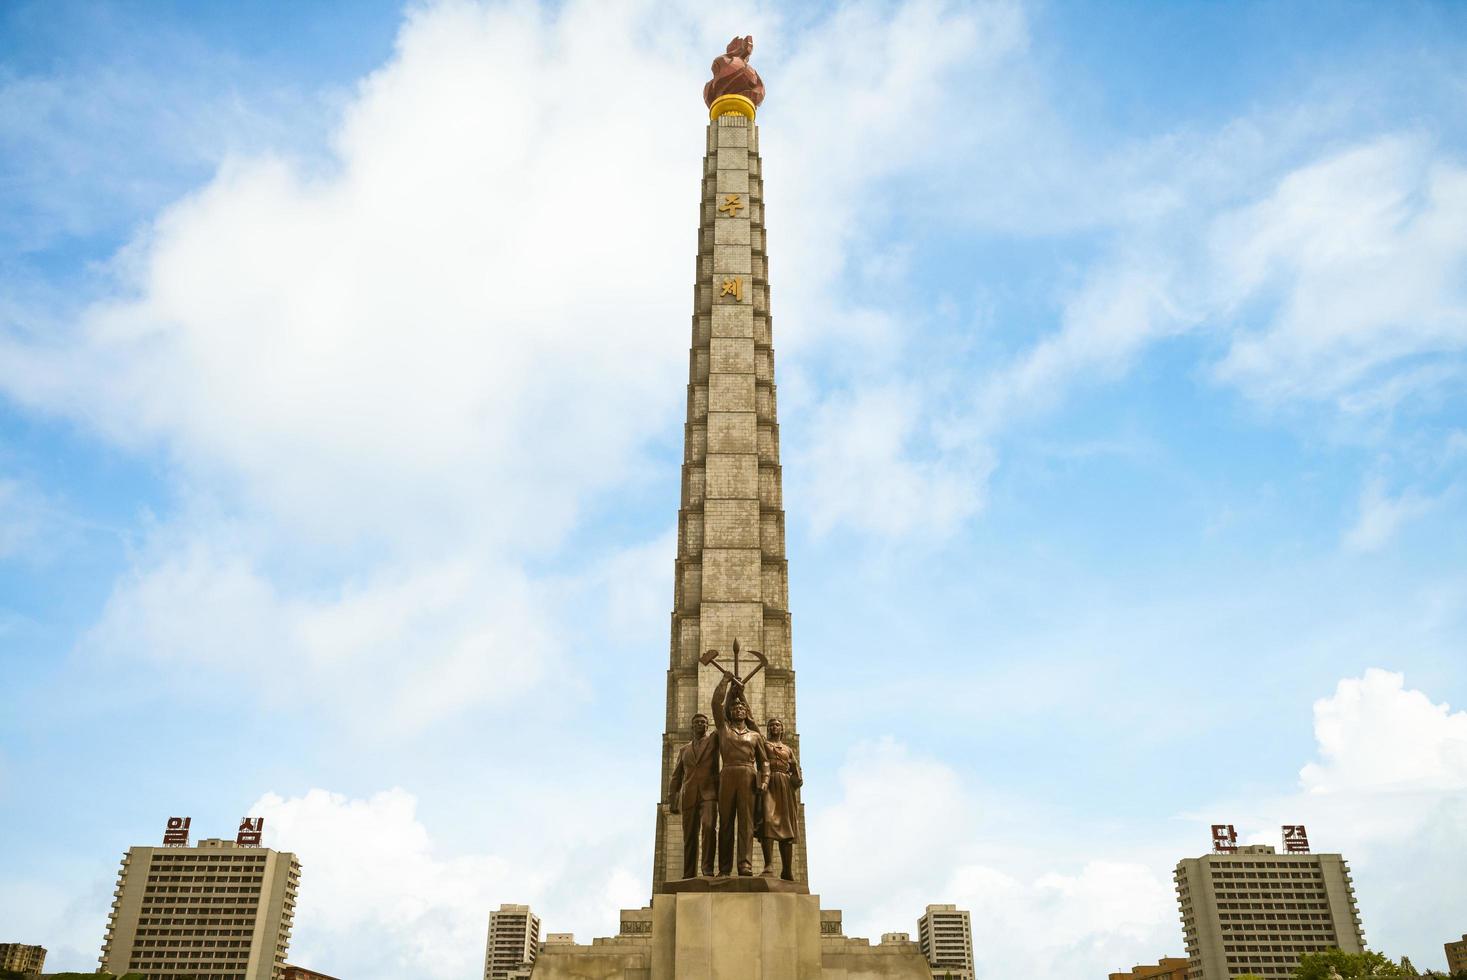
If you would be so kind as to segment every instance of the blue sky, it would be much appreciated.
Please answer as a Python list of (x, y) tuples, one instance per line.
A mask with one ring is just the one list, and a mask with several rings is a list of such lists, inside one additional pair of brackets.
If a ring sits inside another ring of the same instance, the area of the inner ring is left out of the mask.
[[(488, 908), (528, 900), (554, 930), (604, 936), (647, 892), (662, 707), (706, 64), (734, 32), (753, 33), (769, 96), (760, 113), (812, 883), (856, 935), (909, 928), (928, 901), (971, 907), (982, 972), (1082, 978), (1181, 953), (1170, 868), (1207, 848), (1207, 824), (1223, 820), (1265, 843), (1295, 819), (1353, 864), (1369, 944), (1431, 967), (1463, 927), (1467, 808), (1467, 388), (1467, 9), (1451, 4), (727, 4), (522, 4), (100, 5), (17, 2), (0, 9), (0, 637), (7, 696), (0, 733), (0, 921), (16, 940), (47, 944), (57, 969), (94, 964), (118, 856), (184, 812), (207, 834), (264, 813), (267, 844), (299, 851), (306, 870), (291, 959), (335, 975), (461, 977), (478, 968)], [(351, 855), (370, 845), (389, 857), (388, 870), (368, 876)]]

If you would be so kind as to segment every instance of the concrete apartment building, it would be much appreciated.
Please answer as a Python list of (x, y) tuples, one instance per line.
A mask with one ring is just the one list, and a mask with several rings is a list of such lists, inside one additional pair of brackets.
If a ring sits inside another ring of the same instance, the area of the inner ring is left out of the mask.
[(25, 973), (42, 973), (47, 950), (41, 946), (16, 943), (0, 943), (0, 968)]
[(1290, 978), (1302, 954), (1335, 948), (1358, 953), (1364, 949), (1364, 939), (1348, 866), (1340, 854), (1314, 853), (1279, 854), (1269, 845), (1240, 846), (1235, 853), (1215, 853), (1178, 862), (1174, 877), (1185, 938), (1189, 980), (1223, 980), (1250, 972), (1268, 978)]
[(300, 865), (294, 854), (217, 839), (204, 839), (194, 846), (133, 847), (123, 856), (100, 960), (101, 970), (118, 975), (136, 971), (151, 980), (189, 977), (198, 980), (284, 980), (285, 962), (300, 875)]
[(956, 980), (974, 980), (974, 961), (969, 912), (957, 909), (955, 905), (927, 905), (925, 913), (918, 919), (918, 941), (921, 952), (931, 966), (933, 977)]
[(534, 963), (539, 951), (540, 920), (527, 905), (502, 904), (499, 909), (490, 913), (484, 969), (484, 980), (509, 980), (524, 974), (521, 968)]
[(1157, 964), (1147, 965), (1137, 965), (1129, 972), (1113, 972), (1108, 975), (1108, 980), (1188, 980), (1189, 959), (1178, 957), (1162, 957)]
[(1454, 974), (1460, 972), (1467, 972), (1467, 934), (1463, 934), (1462, 940), (1445, 943), (1444, 946), (1449, 974)]

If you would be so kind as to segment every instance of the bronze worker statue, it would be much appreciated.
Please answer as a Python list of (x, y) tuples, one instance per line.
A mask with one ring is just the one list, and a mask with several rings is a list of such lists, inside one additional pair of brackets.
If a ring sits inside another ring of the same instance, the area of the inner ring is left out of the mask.
[(735, 843), (737, 847), (737, 873), (741, 876), (752, 876), (752, 846), (755, 816), (760, 803), (759, 797), (769, 785), (769, 767), (764, 738), (752, 724), (745, 689), (747, 682), (768, 663), (760, 653), (750, 651), (760, 664), (744, 678), (737, 677), (739, 646), (735, 640), (733, 672), (716, 663), (717, 650), (709, 650), (701, 659), (702, 664), (714, 666), (724, 675), (713, 693), (711, 704), (720, 759), (718, 841), (719, 874), (726, 878), (734, 873)]

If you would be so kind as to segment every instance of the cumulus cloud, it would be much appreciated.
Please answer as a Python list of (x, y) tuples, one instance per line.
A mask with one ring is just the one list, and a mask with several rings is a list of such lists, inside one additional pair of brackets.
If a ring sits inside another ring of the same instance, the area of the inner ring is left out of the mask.
[(1361, 677), (1341, 679), (1332, 695), (1314, 703), (1314, 729), (1320, 758), (1301, 769), (1300, 782), (1305, 791), (1312, 794), (1385, 793), (1400, 791), (1459, 792), (1467, 789), (1467, 710), (1452, 711), (1448, 704), (1434, 704), (1423, 691), (1406, 688), (1404, 674), (1371, 667)]
[[(527, 547), (554, 541), (572, 518), (581, 495), (625, 476), (648, 429), (635, 419), (665, 420), (678, 391), (680, 325), (686, 317), (687, 208), (662, 190), (688, 175), (697, 147), (678, 145), (662, 120), (679, 117), (681, 64), (666, 53), (628, 64), (633, 84), (649, 93), (641, 111), (617, 117), (582, 111), (603, 29), (629, 37), (631, 19), (574, 16), (547, 22), (510, 10), (453, 4), (420, 11), (402, 30), (395, 60), (367, 79), (333, 137), (337, 164), (325, 173), (290, 158), (263, 156), (231, 159), (208, 185), (167, 209), (118, 266), (123, 294), (95, 303), (70, 335), (46, 345), (9, 342), (0, 349), (0, 379), (22, 401), (81, 416), (119, 442), (161, 444), (191, 472), (218, 477), (243, 500), (316, 537), (444, 541), (466, 532)], [(587, 152), (597, 157), (595, 181), (584, 180)], [(635, 206), (638, 221), (615, 220)]]
[(823, 902), (846, 908), (846, 934), (877, 936), (883, 931), (911, 931), (927, 903), (952, 902), (972, 913), (975, 955), (983, 975), (1079, 977), (1110, 971), (1134, 961), (1140, 950), (1170, 948), (1176, 934), (1174, 896), (1167, 875), (1146, 864), (1121, 858), (1098, 859), (1038, 846), (1033, 838), (1002, 835), (1013, 850), (1000, 857), (989, 840), (997, 815), (949, 765), (917, 754), (891, 738), (854, 746), (840, 771), (840, 798), (810, 814), (812, 868), (818, 872)]
[[(810, 813), (812, 867), (819, 875), (823, 900), (846, 909), (847, 933), (868, 936), (895, 929), (908, 930), (928, 902), (953, 902), (972, 911), (975, 951), (983, 974), (1070, 977), (1091, 976), (1181, 952), (1171, 867), (1219, 812), (1231, 815), (1245, 841), (1278, 845), (1281, 823), (1306, 823), (1316, 851), (1341, 852), (1351, 864), (1369, 944), (1428, 966), (1452, 928), (1452, 906), (1421, 897), (1454, 893), (1452, 884), (1467, 868), (1459, 843), (1467, 833), (1467, 715), (1406, 686), (1401, 673), (1374, 668), (1339, 681), (1332, 693), (1313, 704), (1316, 757), (1300, 770), (1299, 792), (1262, 800), (1252, 797), (1213, 804), (1176, 840), (1169, 831), (1144, 844), (1106, 839), (1104, 857), (1093, 854), (1093, 814), (1060, 815), (1057, 823), (1040, 827), (1027, 809), (1025, 826), (1000, 829), (996, 821), (1010, 801), (989, 800), (951, 767), (888, 739), (853, 747), (841, 770), (838, 798)], [(877, 838), (900, 846), (872, 846)]]
[(590, 776), (575, 788), (538, 787), (533, 806), (506, 801), (496, 810), (493, 835), (474, 833), (472, 846), (455, 848), (428, 828), (415, 795), (399, 786), (361, 798), (317, 788), (290, 798), (267, 792), (247, 812), (265, 818), (266, 846), (296, 853), (304, 866), (290, 959), (326, 971), (384, 980), (409, 974), (447, 980), (481, 971), (489, 912), (503, 903), (531, 904), (551, 931), (581, 930), (581, 941), (616, 932), (618, 910), (645, 905), (647, 883), (629, 862), (645, 858), (651, 830), (612, 807), (587, 821), (584, 805), (624, 774)]
[[(373, 698), (405, 730), (532, 687), (567, 636), (551, 611), (560, 582), (541, 572), (600, 496), (642, 480), (656, 443), (675, 430), (681, 409), (702, 111), (697, 95), (709, 56), (727, 39), (722, 20), (694, 6), (574, 3), (547, 14), (514, 5), (449, 2), (410, 8), (389, 61), (360, 82), (314, 153), (293, 153), (305, 139), (245, 140), (204, 185), (163, 209), (107, 267), (109, 285), (69, 321), (64, 312), (8, 309), (0, 340), (0, 390), (28, 411), (68, 417), (131, 452), (160, 455), (179, 504), (151, 527), (83, 647), (95, 655), (186, 662), (257, 685), (262, 661), (292, 680), (293, 697), (340, 702), (343, 689)], [(946, 95), (939, 76), (974, 53), (998, 59), (1022, 44), (1022, 12), (1001, 3), (970, 12), (916, 2), (892, 8), (855, 4), (794, 28), (774, 8), (750, 7), (748, 25), (783, 62), (769, 113), (784, 113), (768, 186), (787, 307), (790, 346), (829, 327), (809, 314), (830, 304), (836, 273), (864, 232), (843, 202), (920, 160), (930, 110)], [(880, 437), (876, 462), (906, 474), (886, 509), (911, 513), (899, 526), (867, 507), (836, 506), (833, 518), (882, 534), (928, 518), (943, 525), (971, 513), (973, 490), (905, 431)], [(617, 90), (637, 95), (599, 108), (608, 51), (616, 51)], [(864, 457), (814, 455), (841, 482)], [(595, 580), (599, 553), (565, 575)], [(875, 319), (858, 304), (843, 304), (854, 318)], [(792, 139), (800, 126), (828, 138)]]
[[(187, 470), (314, 539), (443, 543), (469, 534), (518, 549), (553, 545), (573, 522), (584, 499), (635, 473), (646, 438), (673, 422), (679, 399), (698, 146), (677, 118), (698, 129), (697, 88), (716, 27), (690, 9), (674, 9), (672, 23), (634, 6), (573, 4), (546, 18), (517, 7), (445, 3), (411, 11), (391, 62), (363, 81), (332, 135), (330, 163), (269, 154), (231, 157), (208, 184), (165, 210), (115, 264), (119, 292), (94, 304), (72, 329), (43, 343), (13, 334), (0, 343), (0, 385), (26, 405), (79, 417), (124, 445), (161, 446)], [(821, 306), (832, 274), (857, 231), (834, 202), (910, 163), (922, 109), (936, 97), (940, 72), (965, 55), (975, 19), (914, 3), (884, 14), (860, 5), (841, 9), (788, 57), (781, 99), (796, 123), (830, 131), (830, 141), (801, 139), (770, 173), (771, 192), (789, 234), (777, 249), (800, 310)], [(588, 93), (600, 91), (607, 50), (617, 50), (618, 88), (638, 95), (605, 112), (588, 110)], [(757, 10), (750, 15), (779, 36), (780, 18)], [(864, 103), (847, 96), (861, 84), (882, 94)], [(863, 124), (845, 125), (829, 110), (842, 106)], [(1012, 33), (1013, 13), (988, 19)], [(876, 47), (882, 57), (847, 60)]]
[(361, 704), (377, 705), (369, 724), (399, 731), (414, 730), (473, 706), (510, 702), (555, 669), (561, 654), (545, 600), (519, 571), (465, 558), (382, 568), (323, 591), (282, 590), (260, 566), (256, 554), (231, 536), (212, 528), (181, 541), (170, 535), (117, 586), (83, 644), (87, 653), (107, 659), (143, 658), (157, 666), (188, 664), (203, 673), (168, 672), (182, 683), (220, 677), (258, 688), (259, 696), (336, 713), (347, 724), (369, 721), (358, 711)]
[(292, 959), (341, 971), (357, 957), (350, 948), (353, 940), (375, 933), (391, 939), (378, 945), (373, 956), (386, 958), (373, 972), (421, 971), (425, 976), (465, 975), (473, 970), (472, 949), (480, 946), (491, 900), (507, 886), (508, 862), (493, 856), (442, 857), (435, 852), (427, 830), (417, 818), (415, 798), (401, 789), (386, 790), (363, 800), (317, 789), (290, 800), (270, 793), (253, 804), (249, 812), (265, 819), (271, 846), (296, 853), (303, 862), (298, 934), (292, 944)]
[(1442, 935), (1451, 935), (1459, 910), (1429, 897), (1458, 892), (1450, 883), (1467, 873), (1467, 857), (1459, 843), (1467, 837), (1467, 712), (1432, 700), (1424, 691), (1408, 688), (1402, 673), (1371, 667), (1358, 676), (1340, 679), (1333, 692), (1312, 705), (1316, 757), (1300, 768), (1298, 792), (1267, 799), (1247, 798), (1213, 806), (1212, 812), (1238, 814), (1238, 831), (1248, 842), (1280, 845), (1279, 825), (1301, 823), (1308, 826), (1314, 851), (1341, 853), (1350, 864), (1368, 945), (1394, 956), (1408, 954), (1424, 969), (1440, 955)]

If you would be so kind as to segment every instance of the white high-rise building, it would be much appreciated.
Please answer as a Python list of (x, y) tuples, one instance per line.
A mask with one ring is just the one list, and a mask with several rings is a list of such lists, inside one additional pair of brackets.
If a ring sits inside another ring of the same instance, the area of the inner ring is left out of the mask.
[(502, 904), (499, 909), (490, 912), (483, 980), (506, 980), (519, 975), (516, 971), (522, 966), (534, 963), (539, 951), (540, 921), (527, 905)]
[(123, 857), (100, 960), (102, 970), (121, 976), (133, 971), (153, 980), (192, 978), (199, 980), (282, 980), (301, 867), (294, 854), (217, 839), (203, 839), (195, 846), (132, 847)]
[(1364, 950), (1364, 938), (1348, 867), (1341, 855), (1324, 853), (1278, 853), (1269, 845), (1240, 846), (1235, 853), (1217, 853), (1180, 861), (1176, 868), (1175, 881), (1185, 938), (1189, 980), (1225, 980), (1249, 972), (1267, 978), (1291, 978), (1303, 953), (1338, 948), (1351, 953)]
[(926, 912), (918, 919), (918, 940), (921, 951), (931, 967), (934, 978), (958, 980), (973, 980), (975, 970), (971, 929), (970, 913), (950, 904), (926, 905)]

